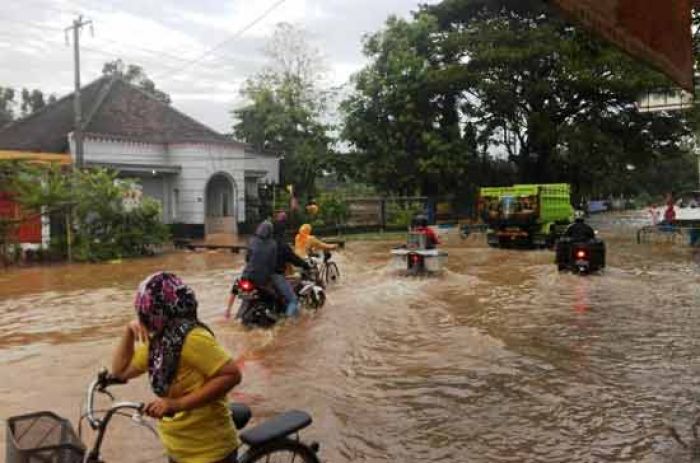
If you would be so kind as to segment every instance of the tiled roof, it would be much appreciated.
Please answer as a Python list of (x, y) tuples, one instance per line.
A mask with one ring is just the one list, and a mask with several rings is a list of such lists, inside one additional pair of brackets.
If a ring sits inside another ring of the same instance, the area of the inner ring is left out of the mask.
[[(245, 145), (238, 143), (198, 122), (118, 77), (102, 77), (82, 88), (81, 95), (83, 110), (84, 132), (93, 136), (149, 143), (192, 143)], [(31, 115), (0, 129), (0, 149), (5, 149), (64, 153), (68, 151), (68, 135), (74, 128), (73, 93)]]

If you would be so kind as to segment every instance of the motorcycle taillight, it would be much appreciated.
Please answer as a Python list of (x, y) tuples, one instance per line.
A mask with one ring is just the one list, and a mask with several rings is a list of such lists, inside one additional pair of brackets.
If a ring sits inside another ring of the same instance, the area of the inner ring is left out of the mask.
[(579, 249), (576, 253), (576, 258), (579, 259), (585, 259), (586, 257), (586, 251), (581, 249)]
[(249, 280), (243, 279), (239, 281), (239, 287), (242, 291), (247, 292), (251, 292), (254, 288), (254, 284)]

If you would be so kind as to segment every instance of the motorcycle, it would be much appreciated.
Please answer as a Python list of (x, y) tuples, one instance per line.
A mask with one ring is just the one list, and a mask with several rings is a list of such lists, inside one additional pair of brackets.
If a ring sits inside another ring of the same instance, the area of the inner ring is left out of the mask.
[[(241, 277), (234, 282), (234, 290), (241, 300), (241, 304), (236, 316), (244, 326), (251, 328), (267, 328), (271, 327), (284, 317), (287, 303), (272, 287), (259, 287), (249, 280)], [(326, 300), (325, 291), (308, 272), (303, 272), (300, 279), (290, 281), (302, 309), (315, 310), (322, 308)]]
[(426, 235), (419, 233), (411, 232), (408, 236), (407, 244), (391, 250), (393, 268), (405, 275), (412, 276), (440, 274), (443, 270), (447, 261), (447, 253), (439, 250), (435, 248), (429, 249), (426, 244)]
[(559, 271), (569, 270), (580, 275), (586, 275), (596, 272), (606, 267), (605, 257), (606, 252), (605, 243), (599, 239), (595, 239), (584, 242), (573, 242), (568, 238), (564, 237), (557, 242), (556, 253), (556, 263)]

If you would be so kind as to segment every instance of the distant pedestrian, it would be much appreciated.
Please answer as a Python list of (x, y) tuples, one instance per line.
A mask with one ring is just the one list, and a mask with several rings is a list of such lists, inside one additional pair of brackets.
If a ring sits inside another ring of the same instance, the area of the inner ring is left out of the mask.
[(669, 203), (664, 214), (664, 221), (665, 223), (670, 225), (674, 222), (676, 218), (676, 214), (675, 209), (673, 202), (669, 202)]
[(661, 213), (657, 207), (656, 204), (651, 204), (649, 207), (648, 212), (650, 216), (651, 224), (654, 226), (658, 225), (660, 218)]

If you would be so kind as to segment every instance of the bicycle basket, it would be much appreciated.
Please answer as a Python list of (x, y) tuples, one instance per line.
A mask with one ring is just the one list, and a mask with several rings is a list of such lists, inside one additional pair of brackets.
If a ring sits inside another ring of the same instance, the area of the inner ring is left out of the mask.
[(51, 412), (46, 411), (11, 417), (7, 420), (6, 443), (6, 463), (82, 463), (86, 451), (85, 447), (76, 434), (70, 422)]

